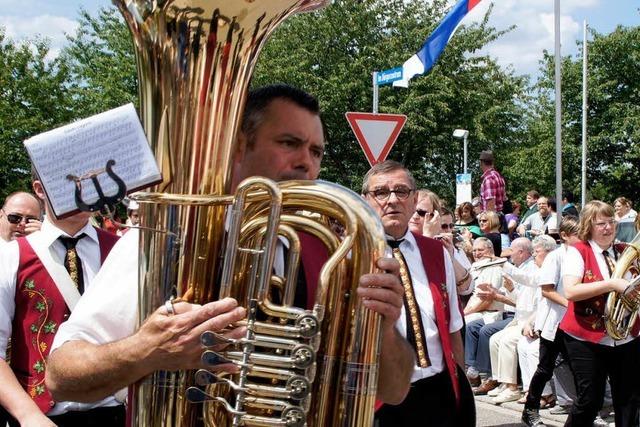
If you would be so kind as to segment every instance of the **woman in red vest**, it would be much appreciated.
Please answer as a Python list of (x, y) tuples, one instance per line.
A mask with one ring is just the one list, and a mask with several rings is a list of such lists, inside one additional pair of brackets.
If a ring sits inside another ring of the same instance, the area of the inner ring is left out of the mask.
[(568, 250), (563, 262), (563, 282), (564, 292), (569, 302), (566, 313), (559, 327), (566, 333), (565, 343), (575, 379), (577, 396), (565, 426), (591, 426), (597, 413), (602, 406), (607, 375), (610, 379), (616, 427), (637, 425), (640, 378), (639, 370), (635, 368), (640, 358), (640, 342), (633, 336), (616, 342), (606, 334), (604, 323), (604, 310), (608, 293), (612, 291), (623, 292), (630, 282), (624, 279), (612, 279), (611, 275), (618, 255), (612, 246), (616, 232), (616, 224), (613, 207), (600, 201), (592, 201), (585, 205), (581, 216), (578, 236), (581, 240)]

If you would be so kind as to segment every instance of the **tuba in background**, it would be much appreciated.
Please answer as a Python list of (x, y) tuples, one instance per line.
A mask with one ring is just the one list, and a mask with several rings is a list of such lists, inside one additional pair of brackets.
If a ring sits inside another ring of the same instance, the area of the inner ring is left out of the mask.
[[(374, 260), (384, 253), (384, 233), (377, 217), (358, 195), (334, 184), (319, 182), (288, 182), (279, 185), (263, 178), (251, 178), (242, 183), (235, 194), (229, 194), (232, 159), (249, 81), (260, 50), (270, 33), (289, 15), (325, 6), (329, 0), (113, 0), (124, 16), (133, 37), (139, 78), (141, 120), (164, 180), (149, 192), (133, 195), (141, 206), (139, 317), (140, 323), (171, 296), (200, 304), (230, 295), (248, 309), (247, 334), (220, 354), (208, 349), (203, 354), (203, 363), (212, 365), (231, 360), (240, 368), (237, 374), (214, 375), (205, 369), (197, 371), (157, 372), (135, 385), (129, 407), (132, 426), (303, 426), (372, 425), (377, 381), (377, 360), (380, 344), (380, 318), (358, 303), (355, 292), (359, 275), (375, 271)], [(329, 258), (321, 269), (315, 303), (311, 311), (292, 306), (300, 253), (299, 232), (315, 237), (328, 252)], [(289, 239), (288, 268), (282, 278), (272, 275), (277, 236)], [(203, 346), (212, 347), (223, 338), (210, 331), (202, 335)], [(344, 230), (339, 237), (328, 225), (336, 224)], [(278, 288), (282, 299), (276, 303), (270, 298)]]
[(616, 340), (621, 340), (627, 338), (634, 328), (638, 319), (638, 310), (640, 307), (640, 233), (638, 233), (631, 242), (625, 244), (626, 247), (619, 258), (616, 262), (615, 268), (612, 274), (612, 278), (625, 278), (631, 280), (630, 284), (624, 293), (610, 292), (607, 298), (604, 317), (606, 330), (609, 336)]

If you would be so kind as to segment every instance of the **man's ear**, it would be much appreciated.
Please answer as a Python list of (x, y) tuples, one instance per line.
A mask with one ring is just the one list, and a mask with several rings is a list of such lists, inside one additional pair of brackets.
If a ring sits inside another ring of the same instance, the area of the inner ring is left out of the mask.
[(235, 155), (234, 159), (234, 163), (238, 164), (242, 162), (245, 156), (247, 149), (247, 139), (245, 135), (242, 131), (238, 131), (237, 146)]
[(45, 201), (46, 199), (44, 188), (39, 180), (34, 180), (32, 184), (32, 187), (35, 194), (40, 200)]

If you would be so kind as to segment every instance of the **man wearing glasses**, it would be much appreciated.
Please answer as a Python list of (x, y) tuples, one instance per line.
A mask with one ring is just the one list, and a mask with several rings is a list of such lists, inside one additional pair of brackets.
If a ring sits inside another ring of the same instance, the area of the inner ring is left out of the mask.
[(16, 192), (11, 194), (6, 198), (3, 206), (0, 210), (0, 236), (3, 241), (8, 242), (17, 238), (24, 236), (40, 229), (41, 225), (41, 207), (39, 202), (32, 194), (25, 192)]
[(475, 413), (470, 387), (460, 367), (463, 363), (462, 340), (459, 332), (463, 324), (458, 301), (453, 268), (450, 256), (440, 241), (412, 232), (409, 228), (409, 220), (416, 210), (417, 196), (414, 178), (406, 168), (394, 161), (385, 161), (372, 167), (364, 178), (362, 193), (369, 204), (380, 216), (394, 257), (400, 264), (400, 276), (405, 293), (403, 310), (396, 324), (398, 329), (414, 348), (416, 363), (413, 370), (411, 390), (405, 400), (398, 405), (385, 405), (376, 413), (380, 427), (424, 425), (426, 413), (431, 415), (429, 426), (460, 426), (475, 425)]

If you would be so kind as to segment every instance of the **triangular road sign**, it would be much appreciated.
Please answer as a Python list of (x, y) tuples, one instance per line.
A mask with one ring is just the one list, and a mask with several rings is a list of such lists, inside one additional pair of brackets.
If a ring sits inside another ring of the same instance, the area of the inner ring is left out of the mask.
[(365, 155), (371, 166), (377, 163), (384, 161), (395, 142), (407, 119), (406, 115), (364, 113), (356, 112), (347, 112), (346, 117)]

